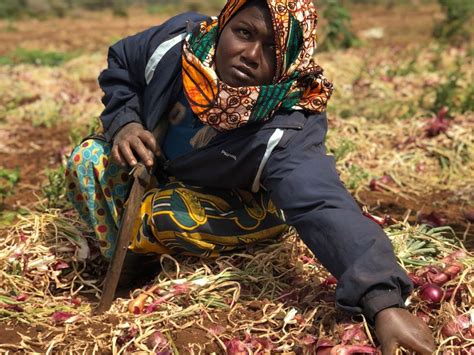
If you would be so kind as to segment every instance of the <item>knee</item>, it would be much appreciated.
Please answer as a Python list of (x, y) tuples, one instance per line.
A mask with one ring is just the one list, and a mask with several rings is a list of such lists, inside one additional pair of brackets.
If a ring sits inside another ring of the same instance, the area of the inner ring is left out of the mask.
[(81, 177), (85, 177), (86, 176), (91, 177), (98, 174), (99, 172), (104, 170), (109, 164), (110, 150), (110, 143), (93, 139), (89, 139), (74, 148), (67, 162), (66, 173), (66, 178), (73, 181), (82, 181)]

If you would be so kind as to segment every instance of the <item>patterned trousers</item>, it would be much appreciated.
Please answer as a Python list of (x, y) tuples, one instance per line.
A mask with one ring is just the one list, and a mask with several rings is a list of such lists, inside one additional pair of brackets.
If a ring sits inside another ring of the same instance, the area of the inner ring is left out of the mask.
[[(288, 229), (266, 192), (253, 193), (239, 189), (225, 190), (190, 186), (178, 181), (172, 181), (162, 186), (152, 184), (143, 197), (140, 212), (134, 224), (134, 230), (129, 249), (135, 253), (179, 254), (210, 257), (217, 257), (223, 252), (235, 250), (253, 242), (276, 238)], [(74, 149), (68, 161), (66, 172), (67, 196), (79, 213), (81, 217), (94, 231), (103, 255), (107, 258), (112, 257), (121, 216), (125, 207), (132, 180), (128, 171), (110, 160), (111, 144), (98, 139), (87, 139)]]

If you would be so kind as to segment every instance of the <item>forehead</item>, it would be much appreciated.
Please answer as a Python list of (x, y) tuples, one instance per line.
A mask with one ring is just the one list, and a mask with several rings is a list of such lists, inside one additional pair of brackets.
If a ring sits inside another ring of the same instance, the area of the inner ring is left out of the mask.
[(252, 4), (241, 9), (231, 18), (230, 22), (234, 24), (241, 24), (246, 25), (252, 27), (260, 33), (261, 35), (273, 38), (273, 29), (271, 15), (269, 9), (263, 4)]

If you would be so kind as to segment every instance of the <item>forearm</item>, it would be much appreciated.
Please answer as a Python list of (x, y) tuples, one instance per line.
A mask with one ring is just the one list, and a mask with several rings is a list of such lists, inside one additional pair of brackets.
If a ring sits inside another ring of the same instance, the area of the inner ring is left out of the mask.
[(412, 289), (411, 281), (397, 262), (390, 241), (381, 228), (363, 215), (359, 207), (339, 179), (333, 158), (326, 155), (323, 144), (318, 142), (312, 145), (304, 144), (318, 134), (324, 126), (309, 119), (304, 128), (285, 149), (275, 152), (268, 161), (263, 180), (264, 184), (276, 206), (284, 211), (287, 223), (295, 227), (301, 238), (325, 267), (339, 280), (336, 292), (336, 302), (339, 307), (350, 312), (363, 312), (372, 320), (377, 311), (390, 306), (403, 306), (404, 299)]

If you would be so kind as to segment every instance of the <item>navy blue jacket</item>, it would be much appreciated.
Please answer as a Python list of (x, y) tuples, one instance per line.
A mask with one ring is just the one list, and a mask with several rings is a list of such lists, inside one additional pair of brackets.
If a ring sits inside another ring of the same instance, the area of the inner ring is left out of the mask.
[[(336, 292), (336, 303), (338, 307), (353, 313), (363, 312), (369, 320), (373, 320), (377, 312), (391, 306), (403, 307), (404, 300), (412, 290), (412, 283), (402, 268), (397, 264), (391, 243), (381, 228), (362, 214), (358, 206), (340, 180), (335, 168), (335, 160), (326, 154), (324, 143), (327, 130), (326, 114), (311, 114), (304, 111), (276, 112), (273, 118), (259, 125), (248, 125), (231, 131), (218, 134), (209, 144), (165, 164), (165, 171), (188, 183), (217, 188), (242, 188), (254, 190), (259, 187), (266, 189), (277, 207), (283, 211), (287, 223), (295, 227), (300, 237), (321, 262), (338, 280)], [(194, 13), (186, 13), (177, 16), (158, 26), (124, 39), (110, 47), (108, 55), (108, 68), (100, 74), (99, 83), (105, 94), (102, 100), (105, 106), (101, 118), (107, 139), (112, 140), (115, 133), (128, 122), (140, 122), (151, 131), (164, 115), (182, 88), (181, 67), (181, 40), (197, 23), (208, 18)]]

